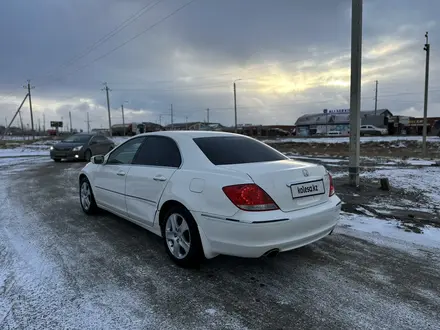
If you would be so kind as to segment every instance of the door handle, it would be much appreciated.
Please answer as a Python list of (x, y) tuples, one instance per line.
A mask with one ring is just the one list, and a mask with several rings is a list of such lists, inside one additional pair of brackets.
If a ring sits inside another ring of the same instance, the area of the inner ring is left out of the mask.
[(155, 181), (165, 181), (167, 180), (166, 177), (165, 177), (161, 175), (158, 175), (153, 178)]
[(125, 176), (125, 172), (124, 171), (120, 171), (116, 173), (118, 176)]

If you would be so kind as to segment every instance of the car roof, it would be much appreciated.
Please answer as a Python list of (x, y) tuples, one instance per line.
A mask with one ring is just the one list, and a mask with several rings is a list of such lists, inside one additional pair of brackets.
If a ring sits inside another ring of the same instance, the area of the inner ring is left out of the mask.
[(224, 137), (231, 136), (229, 137), (237, 136), (247, 138), (249, 137), (239, 134), (231, 133), (227, 132), (211, 131), (184, 131), (161, 131), (145, 133), (137, 135), (135, 136), (145, 136), (154, 135), (167, 136), (173, 138), (177, 140), (182, 139), (189, 139), (207, 137)]

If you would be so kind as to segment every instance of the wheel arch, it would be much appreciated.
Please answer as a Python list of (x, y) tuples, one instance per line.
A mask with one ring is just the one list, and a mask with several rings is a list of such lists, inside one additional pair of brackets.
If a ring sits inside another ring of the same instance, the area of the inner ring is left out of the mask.
[(168, 210), (169, 210), (173, 207), (182, 207), (186, 209), (192, 216), (197, 226), (197, 228), (202, 245), (203, 255), (204, 253), (205, 258), (210, 259), (218, 255), (212, 251), (210, 243), (203, 230), (197, 220), (194, 216), (189, 208), (185, 204), (185, 203), (176, 199), (169, 199), (160, 206), (158, 218), (158, 225), (161, 236), (163, 236), (163, 230), (165, 222), (165, 216)]
[(176, 207), (182, 207), (189, 211), (188, 207), (187, 207), (181, 202), (174, 199), (172, 199), (165, 201), (160, 207), (159, 212), (159, 216), (158, 218), (159, 222), (159, 226), (162, 230), (162, 226), (164, 225), (165, 217), (166, 214), (171, 208)]
[(91, 186), (91, 184), (92, 184), (90, 179), (87, 175), (86, 173), (82, 172), (79, 175), (78, 179), (78, 183), (81, 184), (81, 181), (84, 179), (88, 180)]

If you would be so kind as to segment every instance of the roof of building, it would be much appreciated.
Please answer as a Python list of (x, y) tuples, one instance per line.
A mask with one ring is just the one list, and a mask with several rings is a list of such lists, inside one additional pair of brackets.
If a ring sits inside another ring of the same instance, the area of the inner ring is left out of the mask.
[[(296, 122), (296, 126), (305, 125), (315, 125), (336, 124), (342, 124), (350, 122), (350, 113), (331, 113), (327, 114), (323, 113), (316, 113), (314, 114), (306, 114), (299, 117)], [(385, 115), (392, 116), (392, 113), (387, 109), (378, 109), (376, 113), (380, 116), (381, 115)], [(375, 115), (375, 110), (370, 110), (366, 111), (361, 111), (361, 116), (370, 116)]]

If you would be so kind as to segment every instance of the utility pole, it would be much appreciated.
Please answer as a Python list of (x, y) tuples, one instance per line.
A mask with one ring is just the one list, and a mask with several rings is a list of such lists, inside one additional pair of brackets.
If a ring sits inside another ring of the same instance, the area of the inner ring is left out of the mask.
[(159, 125), (162, 126), (162, 114), (160, 114), (159, 117)]
[(428, 98), (429, 76), (429, 70), (430, 50), (430, 46), (428, 36), (428, 32), (426, 32), (425, 37), (425, 43), (424, 50), (426, 53), (425, 79), (424, 102), (424, 106), (423, 129), (422, 152), (422, 153), (425, 158), (427, 155), (427, 147), (426, 143), (427, 135), (427, 120), (428, 102)]
[(23, 86), (24, 88), (28, 90), (29, 105), (30, 111), (31, 124), (32, 136), (33, 140), (35, 140), (34, 126), (33, 115), (32, 103), (31, 96), (31, 89), (33, 89), (36, 87), (31, 87), (30, 82), (30, 80), (26, 81), (28, 82), (27, 85)]
[(377, 109), (378, 93), (378, 80), (375, 81), (375, 87), (376, 85), (375, 90), (375, 115), (377, 115)]
[(22, 119), (21, 111), (18, 112), (19, 116), (20, 124), (22, 132), (24, 132), (23, 120)]
[(70, 133), (74, 132), (73, 131), (72, 126), (72, 118), (71, 113), (69, 110), (69, 115), (70, 129)]
[(108, 112), (109, 130), (109, 136), (112, 137), (112, 133), (111, 116), (110, 106), (109, 93), (110, 89), (109, 88), (107, 84), (108, 83), (104, 83), (104, 86), (106, 86), (102, 89), (106, 91), (107, 106)]
[(43, 113), (43, 131), (46, 132), (45, 123), (45, 113)]
[(207, 122), (209, 125), (210, 121), (210, 115), (209, 117), (210, 113), (210, 109), (208, 108), (206, 109), (207, 113)]
[(186, 116), (185, 119), (185, 124), (186, 126), (185, 127), (187, 131), (188, 129), (188, 116)]
[(174, 128), (174, 125), (173, 114), (174, 116), (173, 111), (173, 104), (171, 104), (170, 113), (171, 111), (171, 130), (175, 129)]
[(363, 4), (363, 0), (352, 0), (352, 11), (351, 34), (351, 71), (350, 94), (350, 131), (349, 154), (349, 182), (351, 186), (358, 187), (360, 183), (359, 176), (360, 146), (360, 119), (361, 97), (361, 79), (362, 57), (362, 26)]
[(20, 111), (22, 107), (29, 95), (27, 93), (22, 102), (18, 108), (10, 123), (9, 122), (9, 126), (7, 122), (8, 122), (7, 117), (5, 117), (5, 124), (6, 122), (5, 130), (1, 139), (0, 140), (3, 140), (5, 136), (6, 136), (8, 131), (10, 127), (14, 121), (17, 115)]
[(38, 117), (38, 132), (40, 136), (41, 130), (40, 117), (39, 119)]
[(126, 133), (125, 124), (124, 109), (124, 104), (121, 104), (122, 116), (123, 130), (123, 134), (125, 137)]

